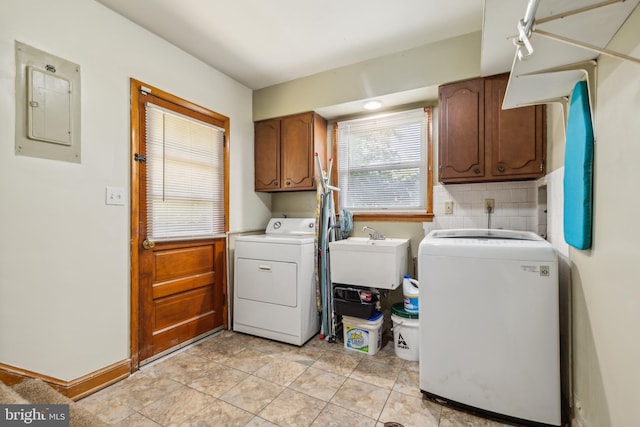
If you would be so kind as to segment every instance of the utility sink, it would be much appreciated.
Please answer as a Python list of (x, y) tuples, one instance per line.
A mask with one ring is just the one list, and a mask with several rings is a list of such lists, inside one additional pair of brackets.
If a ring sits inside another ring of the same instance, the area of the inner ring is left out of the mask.
[(407, 271), (409, 244), (409, 239), (395, 238), (387, 238), (383, 240), (374, 240), (363, 237), (350, 237), (350, 238), (329, 243), (331, 276), (331, 282), (336, 283), (387, 289), (397, 289), (402, 283), (403, 278)]

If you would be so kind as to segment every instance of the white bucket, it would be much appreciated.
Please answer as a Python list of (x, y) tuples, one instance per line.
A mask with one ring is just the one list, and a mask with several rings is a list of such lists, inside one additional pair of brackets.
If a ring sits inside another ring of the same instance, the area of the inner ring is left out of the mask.
[(382, 337), (383, 315), (381, 312), (375, 312), (373, 316), (369, 319), (364, 319), (347, 316), (342, 317), (344, 340), (344, 348), (356, 351), (370, 355), (375, 355), (381, 348)]
[(411, 361), (419, 361), (419, 323), (418, 314), (407, 312), (402, 303), (392, 305), (392, 310), (391, 319), (393, 323), (394, 347), (396, 355), (403, 359)]

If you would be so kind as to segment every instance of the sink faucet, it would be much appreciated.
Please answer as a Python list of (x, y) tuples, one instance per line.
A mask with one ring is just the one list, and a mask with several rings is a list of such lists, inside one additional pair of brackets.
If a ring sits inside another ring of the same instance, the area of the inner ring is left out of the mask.
[(385, 239), (385, 235), (372, 228), (365, 225), (362, 230), (364, 233), (368, 230), (370, 230), (369, 236), (371, 240), (383, 240)]

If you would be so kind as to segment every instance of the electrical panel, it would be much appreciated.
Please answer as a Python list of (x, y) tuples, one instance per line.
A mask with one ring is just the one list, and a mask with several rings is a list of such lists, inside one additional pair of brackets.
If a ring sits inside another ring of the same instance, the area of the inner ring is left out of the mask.
[(20, 155), (80, 163), (80, 67), (76, 64), (16, 41), (16, 154)]

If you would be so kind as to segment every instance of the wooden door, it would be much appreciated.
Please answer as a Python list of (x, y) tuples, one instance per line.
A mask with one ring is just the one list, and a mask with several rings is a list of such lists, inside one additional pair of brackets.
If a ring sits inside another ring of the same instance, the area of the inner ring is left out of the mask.
[[(162, 353), (179, 347), (209, 333), (226, 326), (226, 251), (224, 234), (196, 239), (164, 239), (160, 242), (151, 242), (147, 233), (147, 164), (145, 146), (146, 131), (145, 113), (146, 103), (150, 102), (163, 108), (225, 129), (224, 170), (224, 216), (228, 218), (228, 119), (155, 88), (131, 79), (132, 101), (132, 165), (131, 264), (132, 300), (131, 330), (132, 364), (134, 368)], [(225, 219), (224, 232), (229, 227)]]
[(273, 191), (279, 189), (281, 185), (280, 177), (281, 173), (280, 119), (272, 119), (255, 123), (254, 128), (255, 135), (254, 137), (255, 143), (254, 147), (255, 151), (255, 182), (254, 187), (255, 191)]
[(487, 130), (486, 142), (490, 147), (490, 159), (488, 163), (491, 175), (498, 178), (513, 179), (533, 178), (543, 176), (545, 172), (545, 163), (544, 158), (546, 150), (545, 123), (545, 115), (544, 106), (532, 106), (503, 110), (502, 105), (508, 81), (508, 74), (504, 74), (486, 78), (485, 89)]
[(485, 167), (484, 102), (484, 79), (476, 79), (442, 86), (439, 91), (439, 180), (446, 183), (461, 182), (467, 182), (471, 180), (482, 180), (486, 175)]
[(314, 125), (312, 112), (283, 118), (281, 123), (282, 159), (282, 173), (283, 177), (282, 188), (285, 190), (309, 190), (314, 189)]

